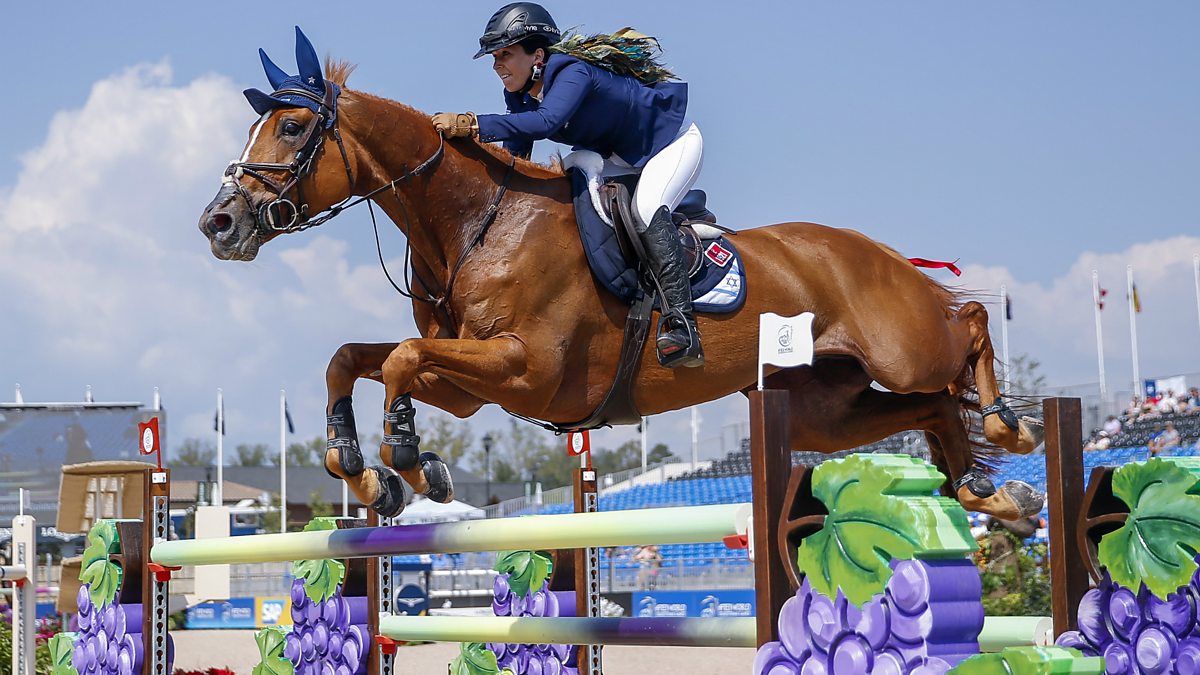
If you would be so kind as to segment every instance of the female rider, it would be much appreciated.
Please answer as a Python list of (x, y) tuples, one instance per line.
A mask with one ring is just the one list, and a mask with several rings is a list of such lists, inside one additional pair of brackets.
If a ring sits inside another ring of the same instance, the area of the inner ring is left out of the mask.
[(542, 6), (529, 2), (517, 2), (504, 6), (489, 19), (475, 59), (490, 53), (494, 59), (493, 68), (503, 85), (508, 114), (440, 113), (433, 116), (434, 126), (448, 138), (476, 136), (484, 142), (502, 141), (505, 148), (517, 156), (528, 157), (536, 140), (547, 139), (596, 152), (605, 158), (605, 175), (641, 174), (632, 200), (639, 222), (637, 228), (647, 252), (649, 270), (663, 290), (667, 307), (656, 343), (660, 363), (667, 367), (694, 367), (703, 365), (704, 357), (692, 310), (689, 285), (677, 233), (670, 214), (695, 182), (702, 165), (703, 140), (697, 127), (686, 119), (687, 83), (656, 81), (651, 85), (549, 48), (563, 38), (552, 17)]

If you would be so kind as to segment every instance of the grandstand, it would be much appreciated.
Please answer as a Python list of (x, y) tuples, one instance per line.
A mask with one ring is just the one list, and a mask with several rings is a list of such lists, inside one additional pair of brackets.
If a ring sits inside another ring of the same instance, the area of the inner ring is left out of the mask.
[(145, 408), (139, 403), (113, 403), (83, 402), (79, 403), (0, 403), (0, 522), (5, 522), (18, 513), (18, 488), (29, 489), (30, 501), (25, 511), (42, 523), (53, 524), (56, 520), (61, 465), (97, 460), (139, 460), (137, 424), (157, 415), (160, 419), (160, 431), (165, 439), (166, 423), (164, 411)]

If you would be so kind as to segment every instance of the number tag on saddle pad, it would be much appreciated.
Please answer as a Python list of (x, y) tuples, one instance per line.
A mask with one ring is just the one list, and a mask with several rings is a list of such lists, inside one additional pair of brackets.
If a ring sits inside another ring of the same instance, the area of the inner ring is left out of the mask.
[(713, 241), (705, 248), (704, 255), (712, 262), (722, 268), (728, 265), (733, 258), (733, 252), (725, 248), (718, 241)]

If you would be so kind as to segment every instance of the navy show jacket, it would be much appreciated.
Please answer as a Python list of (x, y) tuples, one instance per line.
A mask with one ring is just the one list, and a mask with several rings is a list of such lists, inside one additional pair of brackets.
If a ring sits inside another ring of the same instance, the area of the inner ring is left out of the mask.
[(528, 157), (535, 140), (548, 139), (580, 149), (592, 150), (605, 157), (615, 154), (630, 165), (641, 168), (654, 155), (676, 139), (685, 117), (688, 91), (686, 82), (670, 82), (644, 85), (635, 78), (616, 74), (567, 55), (550, 54), (544, 67), (541, 103), (529, 95), (503, 91), (509, 114), (478, 114), (479, 137), (484, 142), (503, 141), (504, 148), (519, 156)]

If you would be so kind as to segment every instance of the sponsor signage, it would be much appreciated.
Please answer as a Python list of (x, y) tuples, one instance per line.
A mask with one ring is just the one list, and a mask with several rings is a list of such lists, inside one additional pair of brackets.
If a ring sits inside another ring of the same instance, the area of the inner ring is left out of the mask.
[(291, 625), (290, 598), (282, 596), (265, 596), (263, 597), (235, 597), (223, 602), (202, 603), (187, 609), (187, 627), (197, 629), (233, 629), (256, 628), (280, 625)]
[(755, 604), (754, 591), (750, 589), (727, 589), (723, 590), (633, 592), (632, 603), (636, 617), (747, 617), (755, 615)]

